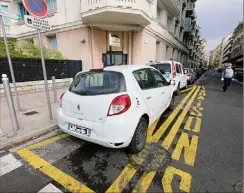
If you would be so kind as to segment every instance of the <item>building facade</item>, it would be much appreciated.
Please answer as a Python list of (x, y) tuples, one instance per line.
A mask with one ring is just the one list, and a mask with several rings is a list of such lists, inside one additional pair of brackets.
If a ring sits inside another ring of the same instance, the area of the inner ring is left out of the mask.
[(221, 52), (221, 44), (219, 44), (215, 49), (210, 52), (209, 63), (210, 66), (215, 67), (219, 67), (220, 58)]
[(233, 33), (231, 33), (227, 35), (222, 41), (221, 51), (220, 62), (219, 67), (224, 67), (224, 64), (230, 60), (231, 51), (232, 47), (233, 39), (232, 40)]
[[(42, 32), (42, 38), (44, 46), (50, 48), (57, 49), (68, 59), (82, 60), (84, 69), (97, 68), (110, 65), (109, 42), (109, 33), (120, 39), (120, 44), (112, 47), (112, 65), (129, 64), (145, 64), (151, 61), (157, 61), (173, 59), (178, 61), (186, 66), (199, 65), (199, 49), (200, 29), (197, 25), (196, 21), (195, 4), (196, 0), (142, 0), (138, 1), (132, 0), (98, 0), (94, 1), (88, 0), (46, 0), (48, 7), (48, 13), (44, 18), (53, 26), (51, 31)], [(38, 44), (36, 30), (28, 27), (23, 23), (24, 15), (30, 15), (24, 7), (21, 0), (0, 0), (1, 9), (20, 15), (20, 21), (16, 21), (8, 18), (4, 18), (5, 27), (8, 38), (15, 38), (19, 43), (30, 40), (33, 40), (35, 44)]]
[(230, 60), (234, 66), (243, 67), (243, 22), (236, 27), (236, 28), (233, 34), (232, 39), (231, 52), (229, 61)]

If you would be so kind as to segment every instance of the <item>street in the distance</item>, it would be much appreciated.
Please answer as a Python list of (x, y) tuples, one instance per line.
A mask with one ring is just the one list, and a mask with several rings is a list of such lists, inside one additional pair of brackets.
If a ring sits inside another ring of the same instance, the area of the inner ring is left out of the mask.
[[(0, 22), (1, 26), (0, 43), (0, 192), (104, 192), (108, 193), (143, 192), (243, 192), (243, 32), (243, 22), (239, 12), (234, 12), (228, 23), (226, 18), (231, 9), (240, 7), (241, 2), (225, 1), (231, 5), (226, 8), (221, 0), (212, 1), (208, 0), (138, 1), (86, 1), (28, 0), (12, 1), (0, 1)], [(212, 30), (218, 24), (218, 29)]]

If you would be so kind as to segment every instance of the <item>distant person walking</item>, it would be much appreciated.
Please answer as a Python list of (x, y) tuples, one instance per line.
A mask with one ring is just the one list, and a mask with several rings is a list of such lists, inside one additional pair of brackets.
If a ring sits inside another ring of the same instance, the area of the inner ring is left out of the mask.
[(234, 72), (232, 68), (232, 64), (230, 63), (228, 63), (227, 68), (223, 70), (222, 75), (222, 76), (221, 80), (224, 81), (223, 92), (226, 92), (228, 88), (231, 84), (234, 74)]

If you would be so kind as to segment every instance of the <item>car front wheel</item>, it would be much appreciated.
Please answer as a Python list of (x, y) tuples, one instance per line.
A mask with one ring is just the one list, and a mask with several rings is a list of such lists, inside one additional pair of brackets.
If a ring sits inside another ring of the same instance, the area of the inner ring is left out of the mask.
[(128, 150), (132, 153), (136, 153), (140, 152), (143, 148), (146, 142), (147, 134), (148, 125), (148, 121), (144, 118), (142, 117), (139, 122), (135, 131), (134, 135), (130, 144), (128, 147)]

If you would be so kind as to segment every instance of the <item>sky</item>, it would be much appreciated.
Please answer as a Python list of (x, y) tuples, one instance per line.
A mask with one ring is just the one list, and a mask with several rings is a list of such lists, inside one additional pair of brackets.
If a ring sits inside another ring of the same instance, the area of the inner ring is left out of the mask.
[(234, 31), (235, 27), (239, 24), (239, 22), (243, 21), (243, 0), (197, 0), (196, 5), (197, 22), (201, 28), (200, 33), (202, 38), (207, 38), (208, 42), (207, 53), (214, 49), (221, 43), (222, 39), (230, 33)]

